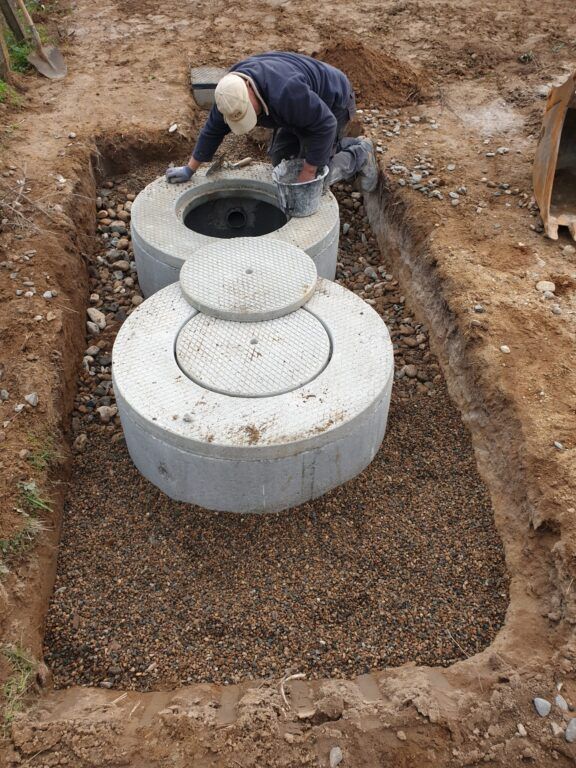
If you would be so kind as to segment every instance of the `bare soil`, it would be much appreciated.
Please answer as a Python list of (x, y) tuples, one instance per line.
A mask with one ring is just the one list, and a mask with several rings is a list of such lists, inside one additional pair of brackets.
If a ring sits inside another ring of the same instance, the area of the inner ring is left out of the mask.
[(382, 107), (399, 107), (414, 103), (419, 103), (429, 97), (432, 91), (431, 82), (426, 74), (415, 69), (407, 63), (390, 54), (367, 45), (352, 37), (340, 37), (315, 56), (345, 72), (353, 85), (357, 99), (364, 104), (375, 105)]
[[(352, 28), (350, 37), (430, 78), (433, 88), (427, 100), (390, 110), (363, 94), (363, 106), (362, 128), (382, 143), (381, 166), (388, 178), (365, 203), (369, 218), (410, 306), (426, 325), (453, 400), (469, 428), (480, 473), (488, 488), (510, 578), (510, 602), (503, 627), (487, 650), (443, 669), (406, 664), (349, 680), (290, 681), (281, 688), (279, 679), (225, 686), (197, 685), (174, 691), (144, 693), (88, 688), (53, 691), (48, 671), (40, 665), (37, 689), (30, 687), (21, 703), (27, 707), (7, 732), (2, 756), (6, 765), (267, 766), (328, 765), (331, 748), (340, 746), (346, 766), (573, 765), (576, 753), (562, 735), (569, 714), (555, 708), (548, 718), (537, 717), (530, 700), (537, 694), (552, 700), (558, 685), (571, 705), (576, 704), (575, 593), (573, 587), (576, 528), (574, 289), (576, 266), (566, 235), (558, 244), (543, 239), (531, 198), (531, 164), (547, 85), (565, 78), (574, 67), (576, 30), (569, 0), (432, 2), (339, 3), (265, 0), (232, 9), (221, 2), (187, 4), (127, 0), (81, 1), (58, 21), (70, 73), (65, 81), (49, 82), (27, 75), (22, 108), (2, 107), (0, 326), (2, 333), (2, 387), (10, 393), (1, 408), (0, 524), (3, 538), (11, 540), (24, 524), (21, 481), (33, 479), (52, 510), (37, 513), (49, 530), (11, 556), (2, 579), (0, 620), (4, 643), (18, 643), (41, 660), (44, 623), (54, 575), (66, 475), (70, 463), (53, 456), (48, 469), (30, 461), (31, 435), (54, 436), (65, 458), (79, 365), (85, 345), (84, 318), (88, 281), (85, 259), (93, 243), (95, 175), (119, 174), (157, 157), (185, 160), (202, 116), (191, 104), (187, 83), (188, 61), (226, 65), (250, 53), (274, 48), (319, 53)], [(562, 288), (550, 301), (535, 289), (536, 282), (554, 277)], [(13, 411), (31, 391), (38, 393), (38, 405)], [(0, 673), (6, 678), (14, 671), (2, 655)], [(423, 166), (432, 166), (430, 175), (417, 182)], [(36, 293), (28, 299), (24, 283), (33, 283)], [(54, 288), (57, 295), (49, 301), (41, 294)], [(166, 132), (174, 121), (179, 127), (175, 135)], [(358, 54), (342, 68), (356, 67)]]

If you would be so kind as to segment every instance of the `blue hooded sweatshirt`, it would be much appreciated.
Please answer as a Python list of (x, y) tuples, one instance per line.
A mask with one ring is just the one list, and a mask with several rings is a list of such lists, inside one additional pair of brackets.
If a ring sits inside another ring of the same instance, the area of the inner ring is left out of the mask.
[[(248, 58), (231, 67), (230, 72), (242, 73), (252, 78), (268, 110), (268, 115), (263, 109), (258, 118), (258, 125), (268, 128), (284, 128), (293, 132), (306, 142), (306, 161), (311, 165), (321, 167), (328, 164), (337, 133), (337, 122), (334, 112), (340, 113), (348, 109), (353, 91), (348, 78), (339, 70), (321, 61), (299, 54), (280, 52), (269, 52)], [(224, 137), (231, 131), (215, 104), (198, 138), (193, 155), (198, 162), (210, 162)]]

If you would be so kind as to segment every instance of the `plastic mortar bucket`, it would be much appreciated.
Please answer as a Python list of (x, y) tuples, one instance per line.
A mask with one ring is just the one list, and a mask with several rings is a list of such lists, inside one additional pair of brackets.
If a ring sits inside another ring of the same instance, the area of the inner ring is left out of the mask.
[(306, 217), (314, 214), (318, 210), (324, 189), (324, 184), (329, 171), (328, 166), (324, 166), (317, 174), (316, 178), (307, 182), (296, 182), (305, 161), (301, 159), (283, 160), (273, 171), (273, 179), (275, 183), (277, 196), (280, 207), (288, 217)]

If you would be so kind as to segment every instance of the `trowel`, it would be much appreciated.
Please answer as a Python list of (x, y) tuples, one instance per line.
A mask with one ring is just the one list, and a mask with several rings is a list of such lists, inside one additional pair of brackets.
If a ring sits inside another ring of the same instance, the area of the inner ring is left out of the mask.
[(218, 172), (222, 168), (227, 154), (226, 152), (222, 152), (220, 156), (212, 163), (206, 172), (207, 177), (212, 175)]
[(533, 185), (535, 198), (539, 206), (546, 234), (550, 239), (557, 240), (559, 227), (567, 226), (571, 235), (576, 241), (576, 72), (561, 85), (550, 90), (542, 122), (542, 129), (535, 155), (533, 170)]
[(51, 45), (44, 46), (32, 19), (25, 4), (24, 0), (16, 0), (19, 7), (31, 32), (36, 51), (30, 53), (27, 57), (28, 61), (36, 68), (38, 72), (51, 79), (60, 79), (66, 76), (67, 72), (67, 66), (59, 49)]

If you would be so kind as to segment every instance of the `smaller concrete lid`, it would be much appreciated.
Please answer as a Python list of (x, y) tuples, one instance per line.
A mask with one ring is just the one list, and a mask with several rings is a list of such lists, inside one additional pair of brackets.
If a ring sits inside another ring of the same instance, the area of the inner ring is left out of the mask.
[(314, 293), (317, 279), (316, 265), (306, 252), (286, 242), (265, 238), (235, 238), (221, 241), (194, 251), (183, 265), (180, 276), (180, 286), (188, 302), (199, 311), (217, 318), (241, 322), (267, 321), (286, 315), (302, 307)]
[(193, 87), (207, 88), (208, 87), (214, 88), (221, 78), (227, 73), (227, 69), (215, 66), (206, 65), (202, 66), (192, 67), (190, 70), (190, 79)]
[(181, 328), (176, 341), (176, 359), (181, 370), (192, 380), (206, 389), (233, 397), (269, 397), (292, 391), (313, 380), (328, 365), (331, 349), (330, 338), (322, 322), (306, 310), (300, 309), (286, 316), (267, 321), (244, 323), (223, 320), (198, 313)]

